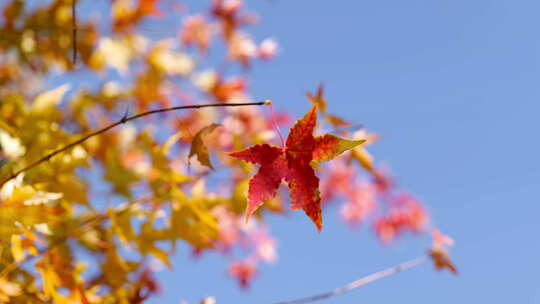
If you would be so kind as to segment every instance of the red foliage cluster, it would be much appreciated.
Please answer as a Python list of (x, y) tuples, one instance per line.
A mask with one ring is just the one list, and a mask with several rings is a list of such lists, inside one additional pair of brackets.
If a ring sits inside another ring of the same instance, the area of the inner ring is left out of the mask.
[(229, 267), (229, 274), (237, 279), (241, 286), (244, 288), (248, 287), (251, 279), (255, 277), (257, 270), (257, 266), (259, 262), (272, 263), (277, 259), (277, 246), (276, 242), (268, 233), (265, 227), (253, 221), (246, 223), (243, 218), (235, 215), (228, 210), (223, 206), (218, 206), (213, 209), (214, 214), (218, 220), (220, 228), (220, 237), (215, 247), (222, 252), (230, 254), (235, 249), (243, 249), (248, 254), (240, 260), (235, 260)]
[(374, 226), (377, 234), (382, 241), (387, 243), (392, 241), (397, 236), (405, 231), (418, 232), (424, 228), (427, 222), (427, 217), (424, 209), (417, 201), (405, 194), (402, 194), (392, 201), (393, 206), (390, 207), (390, 211), (385, 215), (376, 220)]

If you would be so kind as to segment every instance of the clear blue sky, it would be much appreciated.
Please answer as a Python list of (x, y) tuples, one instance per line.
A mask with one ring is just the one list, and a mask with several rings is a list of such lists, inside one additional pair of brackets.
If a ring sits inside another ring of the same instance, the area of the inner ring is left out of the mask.
[[(388, 1), (252, 0), (246, 5), (259, 13), (262, 23), (251, 32), (259, 39), (273, 35), (281, 44), (281, 53), (272, 64), (256, 65), (249, 90), (256, 99), (272, 99), (276, 107), (301, 115), (309, 105), (303, 96), (305, 90), (313, 90), (322, 80), (326, 85), (330, 111), (364, 125), (383, 136), (372, 150), (379, 160), (387, 160), (402, 185), (417, 195), (427, 206), (435, 224), (457, 241), (451, 255), (461, 271), (459, 276), (436, 272), (428, 264), (321, 303), (540, 303), (538, 276), (540, 270), (539, 213), (540, 170), (538, 134), (540, 64), (540, 2), (533, 0), (464, 0), (444, 1), (428, 0)], [(325, 228), (319, 236), (301, 211), (270, 220), (272, 232), (279, 241), (279, 262), (272, 266), (265, 266), (249, 292), (241, 291), (226, 274), (226, 259), (212, 253), (194, 263), (183, 246), (174, 259), (175, 271), (163, 271), (158, 275), (164, 287), (163, 294), (149, 303), (178, 303), (182, 298), (194, 303), (205, 295), (215, 296), (219, 304), (266, 303), (308, 295), (336, 287), (362, 276), (420, 255), (429, 243), (427, 238), (407, 237), (391, 246), (381, 246), (367, 229), (352, 231), (340, 220), (334, 208), (325, 212)], [(207, 1), (192, 1), (190, 8), (207, 7)]]

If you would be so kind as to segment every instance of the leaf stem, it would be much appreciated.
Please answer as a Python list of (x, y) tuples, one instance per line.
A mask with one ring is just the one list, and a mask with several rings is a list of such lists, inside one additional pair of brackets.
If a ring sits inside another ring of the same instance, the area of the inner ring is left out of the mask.
[(272, 122), (279, 136), (282, 148), (286, 147), (285, 146), (285, 144), (283, 136), (281, 131), (276, 121), (276, 117), (271, 100), (266, 100), (265, 103), (269, 105), (272, 118)]
[(342, 294), (351, 290), (362, 286), (385, 277), (394, 275), (405, 270), (413, 267), (423, 263), (429, 260), (428, 256), (424, 256), (403, 263), (398, 265), (366, 276), (330, 291), (319, 294), (292, 300), (273, 303), (274, 304), (299, 304), (308, 303), (325, 299)]
[(92, 132), (67, 145), (52, 152), (33, 162), (19, 170), (12, 173), (5, 179), (0, 182), (0, 188), (7, 182), (16, 177), (20, 174), (29, 170), (47, 161), (56, 155), (72, 148), (95, 136), (102, 134), (117, 126), (136, 119), (153, 114), (186, 109), (197, 109), (211, 107), (235, 107), (246, 106), (265, 105), (267, 102), (253, 102), (251, 103), (231, 103), (209, 104), (194, 105), (178, 106), (147, 111), (129, 117), (125, 117), (113, 123), (98, 130)]

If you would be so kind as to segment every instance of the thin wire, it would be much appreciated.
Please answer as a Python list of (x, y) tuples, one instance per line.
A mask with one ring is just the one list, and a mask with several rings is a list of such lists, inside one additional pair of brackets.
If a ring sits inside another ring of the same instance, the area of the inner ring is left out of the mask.
[(403, 263), (398, 265), (369, 275), (347, 284), (343, 286), (327, 292), (319, 294), (292, 300), (273, 303), (274, 304), (300, 304), (323, 300), (335, 296), (340, 295), (344, 293), (385, 277), (389, 276), (394, 275), (405, 270), (413, 267), (425, 262), (429, 260), (428, 256), (424, 256)]

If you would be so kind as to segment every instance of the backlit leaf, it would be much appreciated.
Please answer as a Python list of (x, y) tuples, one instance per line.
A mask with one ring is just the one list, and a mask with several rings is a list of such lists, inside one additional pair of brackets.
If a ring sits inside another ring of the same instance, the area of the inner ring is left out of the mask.
[(205, 136), (213, 131), (221, 125), (213, 123), (212, 124), (201, 129), (197, 133), (192, 139), (190, 152), (188, 158), (190, 158), (194, 155), (196, 155), (198, 160), (201, 164), (210, 168), (214, 169), (210, 161), (209, 152), (203, 140)]
[(327, 109), (326, 100), (324, 96), (324, 85), (321, 83), (319, 86), (315, 95), (309, 92), (306, 93), (306, 97), (315, 105), (317, 106), (322, 113), (326, 113), (326, 107)]
[(57, 106), (60, 102), (65, 93), (69, 90), (70, 86), (69, 84), (64, 84), (52, 90), (42, 93), (36, 97), (32, 106), (32, 111), (36, 113), (42, 113), (50, 110)]
[(25, 255), (25, 253), (22, 247), (22, 243), (21, 236), (16, 234), (15, 234), (11, 236), (11, 252), (13, 257), (16, 262), (19, 262), (24, 259)]
[(291, 196), (291, 209), (303, 209), (320, 231), (322, 227), (321, 202), (318, 186), (319, 180), (311, 166), (311, 162), (327, 161), (345, 151), (361, 144), (363, 141), (350, 141), (328, 134), (317, 138), (313, 137), (313, 132), (316, 125), (317, 106), (313, 106), (311, 110), (302, 118), (298, 120), (292, 128), (286, 141), (286, 146), (282, 148), (271, 146), (266, 144), (253, 146), (241, 151), (230, 153), (232, 157), (249, 162), (260, 165), (258, 173), (250, 180), (248, 194), (248, 205), (246, 211), (246, 219), (267, 200), (274, 197), (281, 181), (285, 180), (288, 185)]
[(346, 151), (356, 147), (365, 142), (365, 140), (349, 140), (337, 137), (331, 134), (327, 134), (317, 137), (316, 140), (315, 148), (313, 151), (313, 161), (321, 162), (330, 160), (342, 153)]

